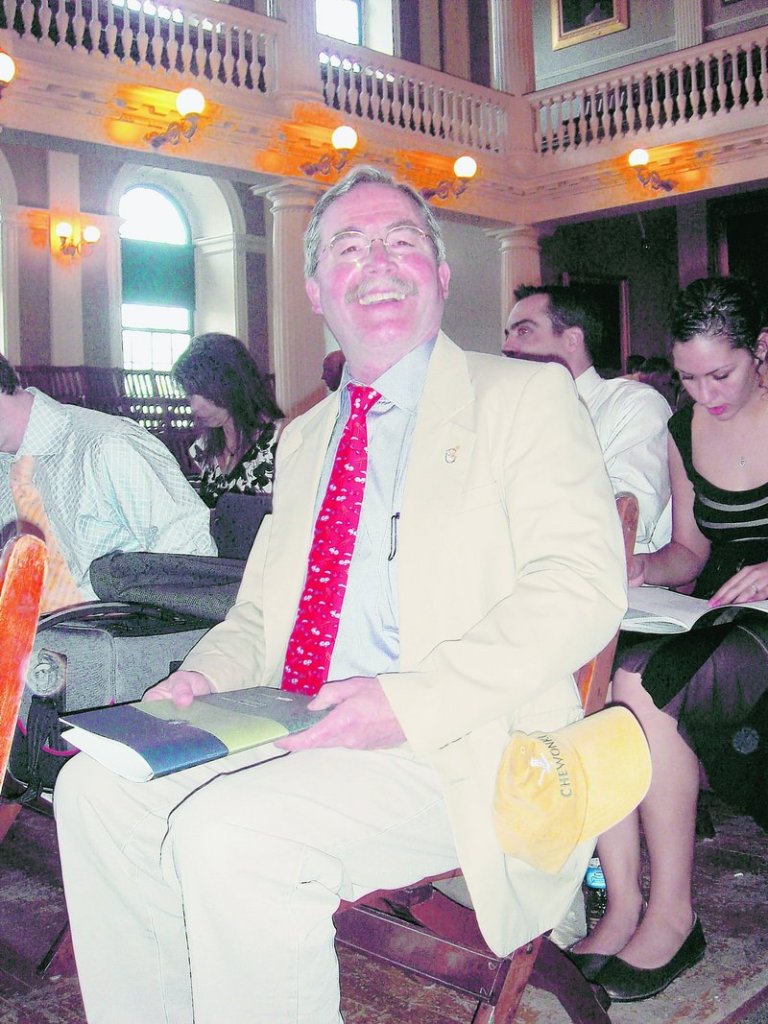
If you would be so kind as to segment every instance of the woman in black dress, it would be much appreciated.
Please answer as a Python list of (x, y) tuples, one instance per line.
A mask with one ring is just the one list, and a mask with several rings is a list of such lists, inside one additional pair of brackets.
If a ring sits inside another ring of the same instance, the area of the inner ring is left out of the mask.
[(191, 456), (201, 471), (200, 496), (210, 508), (214, 507), (222, 493), (229, 491), (248, 494), (271, 492), (274, 472), (274, 450), (283, 414), (274, 399), (254, 360), (241, 341), (229, 334), (207, 333), (195, 338), (173, 366), (172, 373), (184, 390), (201, 434), (191, 448)]
[[(598, 840), (598, 849), (609, 893), (607, 912), (591, 934), (569, 952), (586, 976), (602, 985), (615, 1001), (639, 1000), (655, 995), (704, 954), (706, 942), (693, 908), (691, 887), (697, 799), (702, 769), (710, 788), (768, 829), (768, 616), (743, 610), (735, 622), (673, 637), (657, 637), (625, 653), (614, 677), (612, 699), (632, 708), (646, 732), (653, 758), (653, 783), (640, 809)], [(768, 375), (765, 362), (767, 347), (758, 303), (749, 286), (735, 280), (715, 278), (696, 281), (679, 295), (672, 317), (673, 359), (682, 384), (695, 403), (675, 414), (670, 421), (669, 459), (672, 487), (673, 541), (656, 553), (635, 555), (630, 587), (646, 583), (680, 588), (695, 582), (694, 596), (707, 598), (713, 606), (768, 599)], [(651, 865), (651, 891), (646, 909), (640, 886), (640, 819)]]

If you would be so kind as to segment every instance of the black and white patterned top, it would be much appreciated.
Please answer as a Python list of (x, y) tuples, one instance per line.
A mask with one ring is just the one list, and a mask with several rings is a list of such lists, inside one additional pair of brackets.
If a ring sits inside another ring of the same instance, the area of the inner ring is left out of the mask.
[(213, 509), (222, 493), (229, 492), (248, 494), (271, 493), (274, 474), (274, 453), (277, 431), (275, 423), (269, 422), (264, 425), (248, 450), (230, 471), (223, 472), (215, 458), (209, 459), (200, 440), (196, 441), (190, 449), (190, 454), (202, 472), (199, 493), (206, 505)]

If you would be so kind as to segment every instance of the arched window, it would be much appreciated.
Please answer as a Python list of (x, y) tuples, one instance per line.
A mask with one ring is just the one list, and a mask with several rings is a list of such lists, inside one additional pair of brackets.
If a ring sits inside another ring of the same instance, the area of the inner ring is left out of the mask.
[(122, 196), (119, 203), (122, 274), (122, 332), (123, 366), (128, 369), (168, 370), (191, 341), (195, 303), (194, 255), (189, 224), (176, 203), (163, 191), (154, 187), (137, 186), (128, 189)]

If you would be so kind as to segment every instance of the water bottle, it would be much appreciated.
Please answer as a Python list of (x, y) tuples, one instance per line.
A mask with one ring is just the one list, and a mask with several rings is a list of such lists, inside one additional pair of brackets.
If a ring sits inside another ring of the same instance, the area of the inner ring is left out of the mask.
[(589, 862), (584, 881), (586, 914), (588, 931), (591, 931), (603, 915), (607, 904), (607, 895), (605, 878), (598, 857), (592, 857)]

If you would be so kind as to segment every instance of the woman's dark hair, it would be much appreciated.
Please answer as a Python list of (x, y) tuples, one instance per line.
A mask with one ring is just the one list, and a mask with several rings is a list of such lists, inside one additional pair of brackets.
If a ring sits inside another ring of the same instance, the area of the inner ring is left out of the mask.
[(0, 355), (0, 392), (8, 394), (13, 394), (20, 386), (20, 382), (17, 374), (14, 368), (3, 355)]
[(684, 343), (699, 335), (711, 338), (724, 336), (735, 350), (743, 348), (754, 353), (763, 324), (761, 307), (754, 290), (748, 283), (734, 278), (712, 277), (695, 280), (680, 293), (672, 308), (670, 323), (673, 343)]
[[(186, 393), (200, 395), (230, 414), (239, 433), (241, 446), (246, 446), (264, 423), (281, 419), (284, 414), (277, 404), (255, 361), (241, 341), (229, 334), (208, 333), (196, 336), (172, 367), (172, 375)], [(215, 428), (203, 431), (202, 438), (207, 455), (219, 455), (225, 448), (223, 428)]]

